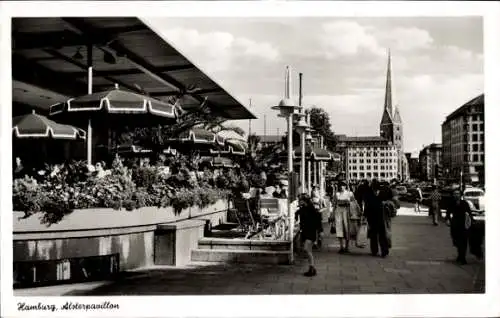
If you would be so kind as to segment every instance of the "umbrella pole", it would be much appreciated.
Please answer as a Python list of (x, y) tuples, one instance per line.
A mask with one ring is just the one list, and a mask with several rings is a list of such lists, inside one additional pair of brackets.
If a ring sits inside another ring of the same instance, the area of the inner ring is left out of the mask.
[[(87, 55), (88, 77), (88, 95), (92, 94), (92, 84), (93, 76), (92, 67), (93, 63), (92, 52), (92, 45), (87, 45)], [(87, 136), (87, 162), (88, 166), (92, 165), (92, 125), (91, 118), (88, 119)]]

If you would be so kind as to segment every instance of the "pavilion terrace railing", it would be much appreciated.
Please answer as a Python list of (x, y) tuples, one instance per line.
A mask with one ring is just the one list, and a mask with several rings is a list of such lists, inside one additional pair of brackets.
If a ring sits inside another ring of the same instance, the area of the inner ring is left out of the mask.
[[(243, 238), (255, 240), (265, 240), (290, 241), (290, 217), (288, 214), (287, 199), (269, 198), (232, 198), (233, 205), (228, 214), (228, 219), (238, 223), (238, 230), (246, 233)], [(291, 211), (295, 213), (296, 207), (296, 203), (292, 203), (292, 207)], [(298, 224), (294, 224), (295, 231), (296, 233)]]

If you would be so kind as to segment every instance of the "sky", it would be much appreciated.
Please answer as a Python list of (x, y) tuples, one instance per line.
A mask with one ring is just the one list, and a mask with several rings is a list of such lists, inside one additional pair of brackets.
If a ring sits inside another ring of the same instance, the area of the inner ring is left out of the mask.
[[(281, 134), (286, 130), (286, 122), (270, 109), (283, 98), (285, 66), (289, 65), (292, 69), (294, 99), (298, 102), (298, 73), (303, 72), (303, 105), (320, 107), (328, 112), (334, 133), (356, 136), (378, 135), (383, 110), (388, 48), (391, 52), (393, 104), (398, 104), (403, 122), (405, 151), (416, 154), (423, 146), (433, 142), (441, 142), (441, 124), (449, 113), (483, 92), (483, 34), (481, 17), (334, 18), (313, 17), (257, 18), (150, 18), (146, 20), (166, 40), (243, 104), (248, 106), (251, 98), (251, 110), (259, 118), (251, 123), (252, 133), (263, 134)], [(249, 124), (246, 120), (232, 122), (247, 131)]]

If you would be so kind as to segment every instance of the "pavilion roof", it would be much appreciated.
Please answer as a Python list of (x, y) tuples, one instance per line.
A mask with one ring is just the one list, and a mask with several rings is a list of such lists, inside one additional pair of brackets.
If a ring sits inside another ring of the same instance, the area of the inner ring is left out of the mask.
[[(70, 98), (87, 94), (87, 44), (92, 44), (93, 84), (93, 91), (97, 92), (112, 89), (117, 84), (121, 89), (148, 95), (157, 99), (164, 100), (181, 96), (183, 109), (196, 108), (205, 101), (211, 112), (217, 116), (232, 120), (243, 119), (256, 119), (255, 115), (198, 67), (138, 18), (99, 17), (77, 18), (49, 17), (51, 18), (13, 18), (12, 23), (12, 43), (13, 99), (16, 103), (34, 106), (45, 109), (51, 105)], [(114, 56), (116, 63), (103, 60), (105, 56)]]

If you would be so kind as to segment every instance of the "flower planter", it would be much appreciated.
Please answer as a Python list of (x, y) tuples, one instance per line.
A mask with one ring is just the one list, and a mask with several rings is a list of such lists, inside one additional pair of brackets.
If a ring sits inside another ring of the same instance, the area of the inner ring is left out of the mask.
[[(89, 209), (75, 210), (58, 223), (50, 226), (43, 224), (40, 220), (41, 213), (35, 214), (25, 219), (19, 218), (24, 216), (24, 212), (13, 212), (13, 259), (14, 263), (28, 262), (34, 264), (38, 262), (57, 263), (66, 260), (118, 254), (119, 258), (120, 270), (126, 270), (153, 265), (155, 258), (155, 233), (159, 225), (171, 224), (173, 228), (185, 229), (176, 225), (185, 223), (190, 220), (200, 220), (196, 223), (205, 224), (201, 220), (211, 220), (215, 224), (225, 221), (227, 210), (227, 202), (222, 200), (202, 209), (195, 207), (184, 210), (179, 214), (175, 214), (171, 207), (167, 208), (146, 207), (131, 211), (107, 209)], [(194, 242), (182, 242), (183, 246), (190, 246), (197, 243), (199, 235), (183, 235), (176, 238), (177, 246), (181, 240), (191, 240)]]

